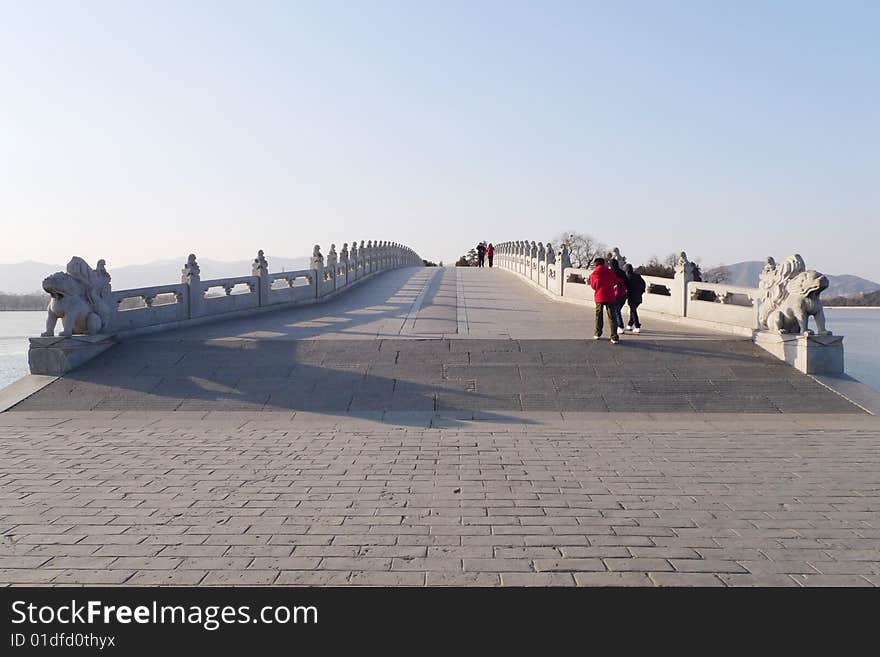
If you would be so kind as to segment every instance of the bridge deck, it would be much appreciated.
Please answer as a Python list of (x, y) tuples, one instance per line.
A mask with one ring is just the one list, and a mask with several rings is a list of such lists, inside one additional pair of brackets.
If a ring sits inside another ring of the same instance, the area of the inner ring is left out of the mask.
[(128, 341), (20, 403), (14, 410), (302, 410), (336, 412), (359, 411), (491, 411), (750, 412), (769, 413), (812, 412), (857, 413), (861, 410), (806, 376), (766, 354), (747, 339), (684, 329), (677, 325), (647, 320), (642, 335), (626, 335), (618, 346), (592, 339), (591, 309), (550, 300), (504, 271), (483, 269), (408, 269), (391, 272), (329, 303), (170, 332)]
[(326, 304), (132, 340), (42, 390), (0, 417), (0, 528), (0, 584), (625, 585), (880, 585), (880, 421), (744, 341), (647, 321), (645, 334), (625, 337), (619, 346), (590, 340), (589, 310), (551, 301), (505, 272), (467, 269), (393, 271)]

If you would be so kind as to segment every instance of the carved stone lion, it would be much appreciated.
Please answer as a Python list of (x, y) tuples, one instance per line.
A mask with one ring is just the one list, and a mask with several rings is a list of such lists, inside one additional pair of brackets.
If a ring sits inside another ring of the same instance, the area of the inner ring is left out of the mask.
[(808, 327), (808, 318), (813, 315), (816, 326), (816, 332), (820, 335), (830, 335), (826, 328), (824, 311), (819, 295), (830, 285), (827, 277), (814, 270), (808, 270), (799, 273), (789, 280), (786, 289), (787, 293), (783, 301), (775, 308), (769, 312), (767, 319), (767, 328), (781, 333), (798, 334), (812, 334)]
[(111, 313), (110, 298), (110, 277), (105, 268), (103, 260), (99, 261), (96, 269), (92, 270), (82, 258), (75, 257), (68, 263), (66, 272), (57, 272), (44, 279), (42, 286), (51, 298), (47, 309), (48, 313), (46, 329), (42, 337), (53, 337), (58, 318), (62, 320), (63, 329), (60, 335), (67, 337), (76, 334), (98, 334), (109, 326)]
[(81, 258), (74, 256), (67, 265), (67, 272), (58, 271), (43, 280), (43, 288), (50, 296), (45, 332), (42, 337), (52, 337), (55, 333), (55, 326), (60, 318), (62, 327), (61, 336), (68, 337), (75, 333), (93, 335), (108, 330), (112, 310), (110, 303), (110, 278), (103, 260), (99, 260), (97, 268), (93, 269)]

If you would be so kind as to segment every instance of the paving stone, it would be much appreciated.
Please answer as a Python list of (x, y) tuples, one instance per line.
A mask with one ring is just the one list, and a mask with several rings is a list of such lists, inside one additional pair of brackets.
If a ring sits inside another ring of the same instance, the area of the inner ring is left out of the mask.
[(320, 562), (318, 568), (322, 570), (366, 570), (385, 571), (390, 570), (392, 562), (390, 558), (385, 559), (360, 557), (351, 559), (349, 558), (325, 557)]
[(113, 585), (126, 583), (136, 572), (132, 570), (84, 569), (55, 570), (48, 569), (44, 572), (55, 573), (51, 580), (52, 585), (70, 584), (83, 585)]
[(533, 570), (530, 559), (502, 559), (494, 558), (492, 559), (463, 559), (463, 567), (466, 572), (532, 572)]
[(574, 577), (571, 573), (554, 572), (550, 573), (501, 573), (501, 581), (503, 586), (532, 587), (538, 586), (542, 587), (551, 586), (572, 586), (576, 584)]
[(29, 584), (33, 585), (50, 583), (59, 574), (59, 570), (23, 568), (0, 569), (0, 580), (5, 584)]
[(352, 573), (347, 571), (280, 571), (274, 583), (278, 585), (289, 586), (347, 586)]
[(428, 571), (426, 578), (426, 586), (480, 586), (484, 587), (497, 586), (501, 586), (501, 575), (496, 572), (438, 572)]
[(672, 565), (667, 561), (663, 559), (650, 559), (634, 558), (624, 559), (611, 558), (603, 560), (608, 569), (612, 571), (624, 571), (629, 572), (633, 571), (648, 572), (654, 572), (669, 571), (673, 570)]
[(641, 572), (591, 572), (587, 573), (574, 573), (574, 577), (577, 585), (587, 587), (655, 586), (654, 582), (650, 579), (647, 573)]
[(675, 570), (684, 573), (728, 573), (747, 572), (745, 567), (734, 561), (699, 559), (681, 559), (671, 558), (670, 561)]
[(809, 563), (797, 561), (772, 561), (768, 560), (754, 561), (749, 561), (744, 560), (737, 562), (749, 572), (756, 575), (791, 574), (817, 574), (820, 572), (816, 568)]
[(558, 571), (568, 572), (581, 571), (605, 571), (606, 567), (602, 560), (597, 558), (563, 558), (559, 559), (536, 559), (534, 562), (534, 569), (539, 572)]
[(201, 581), (200, 585), (205, 586), (255, 586), (272, 584), (279, 575), (279, 571), (275, 570), (230, 570), (226, 571), (209, 571)]
[(146, 571), (138, 571), (124, 583), (129, 586), (194, 586), (199, 584), (206, 574), (206, 571), (186, 570), (150, 570)]
[(792, 578), (802, 586), (841, 587), (873, 587), (875, 584), (865, 577), (853, 575), (792, 574)]
[(425, 586), (426, 576), (424, 572), (381, 572), (370, 571), (366, 572), (353, 572), (348, 583), (353, 586)]
[(733, 587), (799, 587), (799, 583), (794, 580), (792, 576), (781, 574), (732, 574), (723, 573), (716, 575), (726, 586)]
[(295, 557), (255, 557), (251, 563), (246, 567), (249, 569), (266, 570), (309, 570), (317, 568), (321, 561), (321, 557)]
[(650, 573), (649, 576), (657, 586), (664, 587), (722, 587), (726, 584), (716, 575), (709, 572), (677, 572), (675, 573), (663, 572), (657, 573)]

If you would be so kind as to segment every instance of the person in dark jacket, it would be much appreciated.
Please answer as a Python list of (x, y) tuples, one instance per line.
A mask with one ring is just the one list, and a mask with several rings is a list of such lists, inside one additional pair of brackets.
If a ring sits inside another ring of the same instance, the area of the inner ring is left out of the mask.
[(646, 288), (646, 284), (641, 275), (634, 270), (631, 264), (627, 264), (625, 270), (627, 281), (627, 303), (629, 307), (629, 320), (627, 326), (633, 333), (640, 334), (640, 322), (637, 309), (642, 302)]
[(627, 277), (625, 273), (621, 268), (617, 259), (611, 258), (609, 264), (610, 269), (620, 281), (622, 285), (618, 286), (616, 290), (617, 294), (617, 304), (615, 308), (617, 322), (621, 332), (624, 332), (624, 324), (622, 314), (622, 309), (627, 301), (627, 287), (626, 285)]
[(478, 266), (483, 268), (484, 264), (486, 251), (486, 247), (484, 243), (480, 241), (476, 248), (478, 256)]
[(617, 302), (617, 288), (621, 284), (619, 279), (605, 263), (604, 258), (596, 258), (594, 262), (595, 268), (589, 279), (590, 285), (594, 291), (595, 307), (595, 328), (594, 339), (599, 339), (603, 332), (603, 310), (607, 314), (611, 329), (611, 343), (616, 345), (619, 340), (617, 319), (615, 309)]

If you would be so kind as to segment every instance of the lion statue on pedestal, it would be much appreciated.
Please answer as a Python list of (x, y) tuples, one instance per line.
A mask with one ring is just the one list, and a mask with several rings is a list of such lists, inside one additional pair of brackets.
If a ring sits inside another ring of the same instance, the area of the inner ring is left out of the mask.
[(112, 310), (111, 299), (110, 275), (106, 270), (104, 260), (99, 260), (95, 271), (82, 258), (73, 257), (67, 266), (67, 272), (56, 272), (43, 280), (42, 287), (51, 297), (47, 310), (48, 314), (46, 328), (43, 337), (53, 337), (58, 318), (62, 320), (61, 336), (68, 337), (74, 334), (94, 335), (102, 332), (106, 332), (110, 324)]
[(778, 266), (772, 258), (768, 258), (760, 279), (759, 288), (761, 295), (758, 311), (759, 323), (762, 328), (784, 334), (813, 334), (808, 325), (809, 316), (813, 316), (816, 326), (816, 335), (832, 335), (826, 328), (824, 309), (819, 295), (830, 285), (827, 277), (814, 270), (807, 270), (803, 258), (796, 253)]

